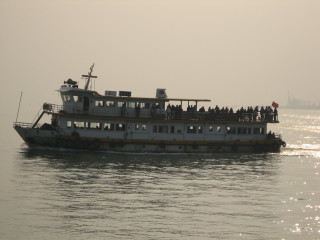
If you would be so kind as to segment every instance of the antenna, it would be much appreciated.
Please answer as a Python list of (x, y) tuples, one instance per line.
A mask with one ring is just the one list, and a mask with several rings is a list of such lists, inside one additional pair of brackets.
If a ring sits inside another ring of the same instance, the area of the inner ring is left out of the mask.
[(87, 78), (85, 86), (85, 90), (89, 90), (88, 89), (90, 82), (91, 78), (97, 78), (97, 76), (93, 76), (92, 74), (94, 66), (94, 62), (90, 68), (90, 73), (89, 71), (88, 75), (82, 75), (82, 77)]
[(23, 93), (22, 91), (20, 97), (19, 105), (16, 118), (16, 122), (17, 122), (19, 114), (21, 101)]

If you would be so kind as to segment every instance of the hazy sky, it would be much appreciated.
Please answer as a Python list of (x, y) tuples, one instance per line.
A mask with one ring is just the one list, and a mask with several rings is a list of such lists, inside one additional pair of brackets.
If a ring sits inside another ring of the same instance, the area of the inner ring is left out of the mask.
[(132, 91), (133, 96), (155, 96), (155, 88), (166, 88), (169, 97), (197, 98), (212, 99), (212, 105), (269, 105), (273, 101), (286, 105), (289, 91), (292, 96), (312, 101), (320, 101), (320, 1), (302, 0), (137, 0), (58, 0), (54, 1), (42, 0), (32, 1), (0, 0), (0, 40), (1, 110), (9, 111), (14, 120), (21, 90), (23, 92), (22, 115), (27, 115), (28, 121), (37, 112), (43, 102), (62, 103), (56, 91), (67, 78), (78, 80), (83, 87), (84, 81), (80, 79), (81, 74), (87, 73), (91, 64), (95, 63), (94, 73), (99, 77), (96, 81), (96, 90), (102, 94), (106, 90), (127, 90)]

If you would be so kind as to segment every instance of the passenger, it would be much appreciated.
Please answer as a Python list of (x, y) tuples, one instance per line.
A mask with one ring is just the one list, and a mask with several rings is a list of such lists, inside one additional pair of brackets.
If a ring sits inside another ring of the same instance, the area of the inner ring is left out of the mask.
[(278, 112), (276, 107), (274, 110), (274, 122), (277, 122), (278, 120)]
[(249, 109), (249, 121), (253, 121), (253, 119), (254, 111), (252, 105)]
[(140, 116), (140, 104), (136, 104), (135, 109), (136, 117), (139, 118)]
[(220, 109), (216, 104), (215, 111), (215, 112), (219, 114), (220, 113)]
[(256, 122), (258, 114), (258, 110), (259, 112), (258, 107), (259, 106), (256, 106), (253, 112), (253, 121)]
[(236, 111), (236, 116), (238, 121), (241, 121), (241, 113), (239, 109)]
[(155, 117), (155, 113), (156, 109), (154, 102), (151, 107), (151, 117), (154, 118)]
[(265, 111), (263, 107), (263, 105), (260, 109), (260, 115), (261, 121), (264, 121), (265, 119)]
[(167, 120), (168, 119), (172, 119), (172, 110), (170, 104), (169, 104), (166, 109)]

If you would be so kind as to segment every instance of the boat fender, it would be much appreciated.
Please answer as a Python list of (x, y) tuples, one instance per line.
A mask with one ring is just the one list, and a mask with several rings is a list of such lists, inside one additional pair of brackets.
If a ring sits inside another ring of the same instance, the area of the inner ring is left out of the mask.
[(78, 132), (74, 131), (71, 133), (71, 136), (76, 137), (80, 137), (80, 134)]
[(166, 147), (165, 143), (164, 142), (160, 142), (159, 147), (163, 149)]
[(74, 140), (74, 147), (77, 148), (81, 149), (85, 146), (84, 141), (83, 141), (79, 138), (78, 138)]
[(67, 139), (66, 141), (65, 139), (65, 146), (71, 148), (69, 147), (73, 147), (72, 146), (71, 140)]
[(267, 144), (263, 144), (262, 147), (263, 151), (266, 152), (267, 152), (269, 148)]
[(232, 151), (235, 152), (238, 150), (238, 146), (234, 145), (232, 145), (231, 148)]
[(286, 147), (286, 142), (282, 141), (281, 145), (283, 146), (281, 147)]
[(110, 142), (110, 147), (112, 148), (114, 148), (118, 145), (114, 142)]
[(97, 139), (96, 139), (92, 141), (90, 145), (90, 148), (88, 149), (93, 150), (98, 150), (100, 148), (101, 142)]
[(254, 146), (254, 150), (256, 151), (260, 151), (261, 149), (261, 144), (257, 143), (255, 143)]
[(63, 140), (59, 138), (56, 139), (56, 144), (58, 147), (62, 147), (63, 145)]
[(278, 143), (274, 143), (270, 146), (272, 146), (272, 150), (275, 151), (277, 151), (279, 148), (279, 144)]
[(124, 147), (124, 143), (125, 142), (121, 141), (118, 143), (119, 147)]

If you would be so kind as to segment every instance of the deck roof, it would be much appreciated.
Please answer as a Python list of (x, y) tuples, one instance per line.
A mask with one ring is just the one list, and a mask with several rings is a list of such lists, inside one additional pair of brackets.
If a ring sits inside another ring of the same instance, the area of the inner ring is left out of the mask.
[(145, 97), (140, 97), (116, 96), (102, 95), (95, 91), (82, 89), (78, 88), (66, 88), (62, 90), (63, 89), (57, 90), (60, 92), (71, 92), (76, 93), (83, 94), (87, 93), (92, 94), (96, 97), (101, 98), (119, 100), (130, 101), (153, 101), (151, 102), (161, 101), (168, 102), (173, 101), (188, 102), (186, 101), (201, 102), (211, 102), (211, 100), (209, 99), (204, 99), (184, 98), (159, 98), (153, 97), (155, 98)]

